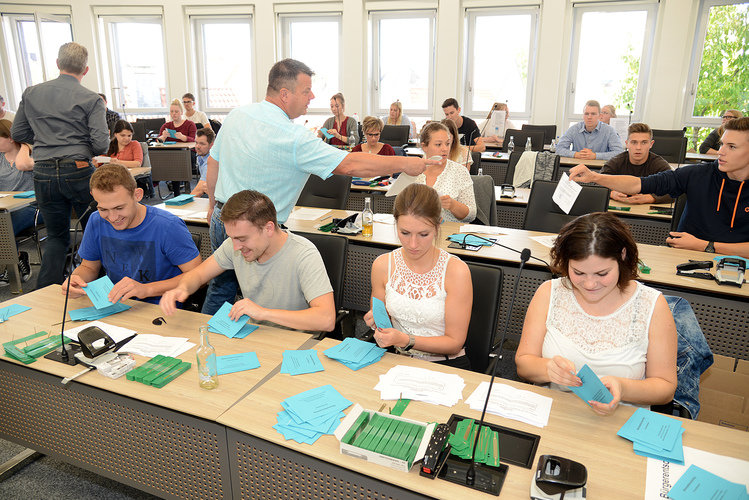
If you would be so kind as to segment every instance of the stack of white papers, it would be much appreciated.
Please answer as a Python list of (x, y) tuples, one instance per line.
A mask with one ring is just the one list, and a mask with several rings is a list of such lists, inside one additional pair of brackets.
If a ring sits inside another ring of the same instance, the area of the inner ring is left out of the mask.
[(460, 225), (459, 232), (462, 233), (473, 233), (488, 234), (503, 235), (502, 229), (501, 227), (470, 224)]
[(329, 209), (319, 208), (300, 207), (295, 209), (288, 217), (293, 218), (299, 220), (315, 220), (331, 212)]
[(462, 397), (462, 391), (465, 386), (464, 380), (460, 376), (453, 374), (447, 374), (425, 369), (399, 365), (390, 369), (386, 374), (380, 375), (380, 380), (375, 389), (381, 391), (381, 400), (393, 400), (401, 398), (423, 401), (433, 404), (438, 404), (450, 407), (454, 406)]
[(84, 329), (90, 327), (98, 327), (111, 337), (114, 342), (117, 343), (131, 336), (137, 332), (133, 330), (109, 324), (99, 321), (93, 321), (80, 326), (63, 331), (65, 336), (74, 341), (78, 342), (78, 333)]
[[(487, 408), (487, 412), (507, 418), (525, 422), (538, 427), (543, 427), (547, 425), (553, 399), (528, 391), (520, 390), (508, 385), (494, 382), (491, 395)], [(482, 382), (472, 394), (465, 401), (473, 410), (482, 411), (486, 399), (489, 382)]]
[(196, 219), (206, 219), (207, 215), (207, 211), (193, 210), (178, 208), (161, 203), (154, 206), (156, 207), (165, 210), (181, 218)]
[(141, 355), (147, 357), (153, 357), (159, 354), (165, 356), (177, 357), (196, 345), (195, 343), (189, 342), (187, 338), (175, 337), (168, 337), (152, 334), (140, 334), (130, 341), (122, 347), (121, 352), (124, 352)]

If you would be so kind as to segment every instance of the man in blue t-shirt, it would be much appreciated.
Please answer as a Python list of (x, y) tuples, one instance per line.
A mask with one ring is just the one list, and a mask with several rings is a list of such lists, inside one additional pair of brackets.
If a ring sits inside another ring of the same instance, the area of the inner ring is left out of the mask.
[[(87, 283), (98, 278), (102, 267), (115, 285), (107, 297), (112, 303), (133, 297), (157, 304), (163, 292), (176, 287), (182, 274), (198, 266), (201, 262), (199, 252), (184, 222), (169, 212), (139, 203), (143, 195), (143, 190), (137, 187), (135, 181), (126, 168), (120, 165), (109, 164), (99, 167), (92, 176), (90, 182), (91, 194), (98, 204), (98, 213), (91, 214), (78, 253), (83, 262), (71, 274), (70, 297), (82, 296)], [(62, 284), (62, 293), (66, 293), (67, 281)]]

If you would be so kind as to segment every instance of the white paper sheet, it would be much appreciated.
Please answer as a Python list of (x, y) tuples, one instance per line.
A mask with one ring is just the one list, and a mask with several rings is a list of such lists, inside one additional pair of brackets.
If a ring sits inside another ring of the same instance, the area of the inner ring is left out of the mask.
[(651, 458), (647, 458), (646, 475), (645, 500), (659, 500), (666, 498), (666, 494), (691, 465), (695, 465), (727, 480), (749, 486), (749, 461), (724, 456), (684, 446), (684, 466)]
[(465, 224), (460, 226), (459, 231), (461, 233), (477, 233), (484, 234), (501, 235), (505, 234), (500, 227), (496, 226), (490, 226), (469, 224)]
[(101, 155), (103, 156), (96, 156), (92, 159), (96, 162), (102, 164), (110, 163), (112, 159), (111, 157)]
[[(530, 391), (520, 390), (508, 385), (494, 382), (491, 395), (487, 409), (489, 413), (524, 422), (540, 427), (544, 427), (548, 424), (548, 420), (553, 400)], [(477, 388), (465, 401), (473, 410), (482, 411), (490, 382), (484, 381)]]
[(374, 222), (386, 224), (393, 225), (395, 224), (395, 220), (393, 215), (391, 214), (374, 214), (373, 218)]
[(622, 142), (622, 146), (626, 147), (625, 142), (628, 136), (629, 118), (611, 118), (609, 125), (614, 128)]
[(555, 191), (552, 196), (552, 200), (568, 215), (571, 209), (580, 193), (583, 187), (575, 182), (570, 180), (566, 172), (564, 172), (558, 183)]
[(160, 354), (166, 356), (176, 357), (185, 352), (197, 344), (189, 342), (187, 338), (175, 337), (166, 337), (154, 334), (139, 334), (138, 336), (123, 346), (120, 352), (126, 352), (141, 355), (147, 357), (153, 357)]
[(391, 184), (386, 193), (385, 196), (395, 196), (398, 194), (409, 185), (415, 182), (416, 178), (411, 176), (404, 173), (401, 173), (395, 181)]
[(78, 341), (78, 333), (84, 329), (93, 326), (98, 327), (110, 336), (116, 343), (136, 333), (136, 331), (102, 322), (100, 321), (93, 321), (80, 326), (78, 326), (64, 331), (64, 335), (74, 341)]
[(331, 212), (329, 209), (315, 208), (305, 207), (301, 207), (296, 209), (291, 213), (289, 217), (299, 220), (315, 220)]
[(556, 239), (557, 235), (545, 235), (541, 236), (532, 236), (529, 238), (549, 248), (552, 248)]
[(463, 379), (459, 376), (454, 374), (447, 374), (426, 369), (399, 365), (390, 369), (386, 374), (380, 375), (378, 384), (374, 387), (381, 392), (381, 399), (388, 400), (403, 398), (417, 400), (452, 407), (462, 398), (462, 391), (465, 386)]

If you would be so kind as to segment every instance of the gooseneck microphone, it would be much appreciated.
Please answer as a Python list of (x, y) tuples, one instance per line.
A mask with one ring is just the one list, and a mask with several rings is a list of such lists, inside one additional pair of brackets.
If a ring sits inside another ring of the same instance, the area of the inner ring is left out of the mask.
[[(475, 129), (471, 134), (466, 141), (467, 151), (466, 158), (464, 162), (464, 166), (468, 164), (469, 157), (471, 153), (471, 143)], [(483, 137), (484, 132), (489, 122), (491, 117), (491, 113), (498, 107), (496, 103), (492, 107), (490, 111), (490, 118), (485, 121), (479, 133), (479, 137)]]

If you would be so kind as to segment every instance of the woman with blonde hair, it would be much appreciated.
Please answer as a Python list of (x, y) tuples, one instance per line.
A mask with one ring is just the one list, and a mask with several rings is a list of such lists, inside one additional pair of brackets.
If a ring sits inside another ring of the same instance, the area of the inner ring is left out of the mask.
[(470, 167), (473, 163), (473, 158), (469, 151), (467, 146), (460, 144), (458, 131), (457, 127), (453, 121), (446, 118), (440, 122), (448, 128), (451, 136), (451, 143), (449, 155), (448, 154), (449, 159), (466, 167), (470, 172)]
[(740, 118), (744, 116), (741, 111), (734, 109), (729, 109), (724, 112), (721, 117), (722, 118), (722, 122), (721, 126), (713, 130), (702, 143), (699, 148), (699, 154), (717, 154), (721, 144), (721, 138), (725, 130), (725, 124), (729, 121)]
[(408, 116), (403, 113), (402, 108), (402, 103), (397, 100), (390, 105), (389, 114), (382, 119), (386, 125), (407, 125), (410, 127), (409, 132), (409, 137), (413, 139), (416, 135), (415, 130), (415, 126), (411, 121)]
[(159, 139), (163, 142), (171, 140), (178, 142), (194, 142), (196, 136), (197, 128), (194, 122), (188, 120), (183, 117), (183, 108), (180, 99), (174, 99), (171, 103), (169, 112), (171, 120), (163, 124), (159, 131)]
[(384, 126), (383, 122), (379, 118), (371, 116), (366, 116), (362, 123), (362, 130), (366, 141), (357, 145), (352, 149), (352, 152), (363, 152), (371, 154), (390, 156), (394, 156), (396, 151), (388, 144), (383, 143), (379, 141), (382, 130)]
[(609, 105), (605, 105), (601, 108), (599, 116), (599, 120), (604, 123), (610, 125), (611, 118), (617, 118), (616, 111), (615, 107), (610, 104)]
[(318, 136), (328, 143), (335, 146), (344, 146), (349, 145), (349, 138), (353, 136), (357, 145), (359, 141), (357, 121), (353, 118), (345, 115), (345, 100), (342, 93), (337, 93), (330, 98), (330, 106), (333, 116), (329, 118), (324, 122), (323, 126), (333, 137), (329, 139), (323, 137), (322, 131), (318, 131)]
[(488, 126), (492, 117), (494, 111), (505, 111), (504, 131), (517, 128), (515, 124), (509, 119), (509, 109), (507, 103), (495, 102), (492, 106), (482, 127), (483, 131), (483, 135), (486, 139), (484, 142), (496, 143), (500, 145), (503, 143), (504, 136), (501, 137), (497, 135), (493, 127)]

